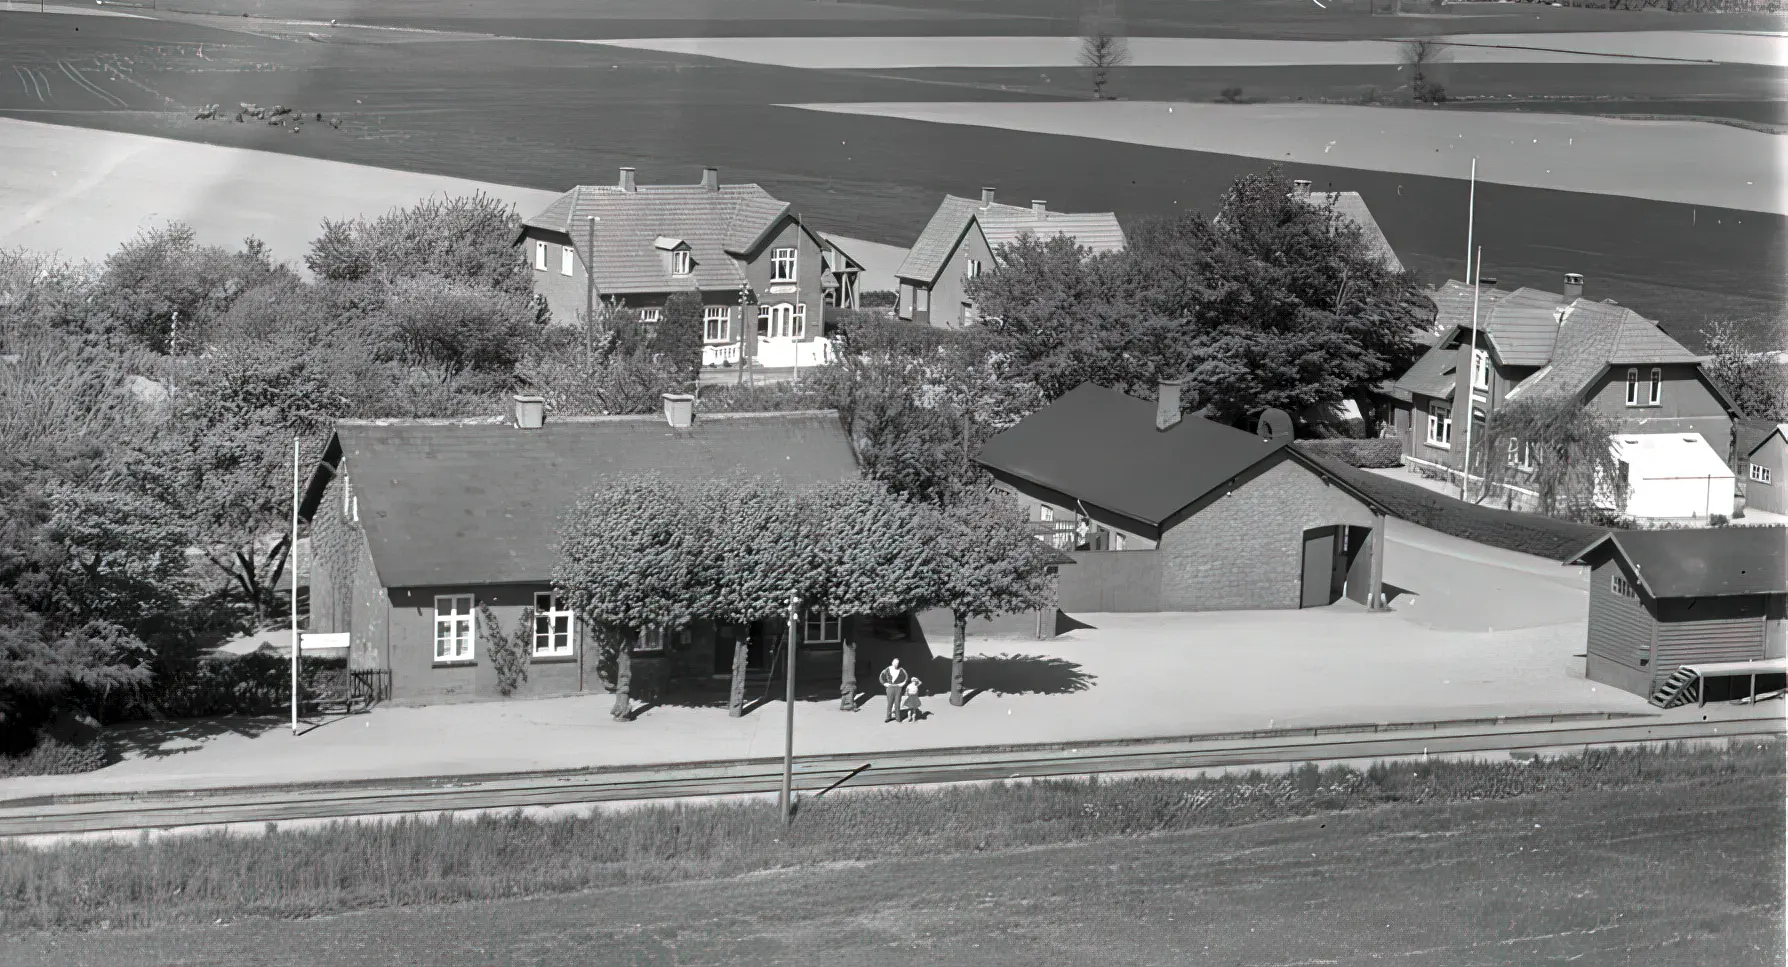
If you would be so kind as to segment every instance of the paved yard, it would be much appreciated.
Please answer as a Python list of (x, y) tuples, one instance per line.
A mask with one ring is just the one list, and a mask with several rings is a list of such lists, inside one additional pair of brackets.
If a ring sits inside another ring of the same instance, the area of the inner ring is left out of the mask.
[[(971, 641), (970, 689), (984, 688), (962, 709), (931, 697), (932, 716), (919, 724), (885, 725), (874, 701), (858, 714), (840, 712), (834, 700), (797, 703), (797, 754), (881, 752), (915, 748), (1153, 736), (1307, 725), (1432, 720), (1505, 714), (1649, 708), (1639, 697), (1583, 680), (1582, 663), (1586, 583), (1580, 570), (1467, 542), (1393, 521), (1386, 581), (1400, 590), (1390, 614), (1371, 614), (1350, 603), (1308, 611), (1081, 615), (1090, 626), (1051, 641), (984, 639)], [(782, 753), (783, 706), (775, 701), (738, 720), (714, 708), (657, 707), (628, 724), (610, 721), (608, 695), (517, 702), (378, 709), (293, 736), (276, 721), (201, 722), (150, 732), (141, 753), (95, 774), (0, 780), (0, 796), (92, 789), (170, 788), (349, 778), (436, 775), (773, 756)]]

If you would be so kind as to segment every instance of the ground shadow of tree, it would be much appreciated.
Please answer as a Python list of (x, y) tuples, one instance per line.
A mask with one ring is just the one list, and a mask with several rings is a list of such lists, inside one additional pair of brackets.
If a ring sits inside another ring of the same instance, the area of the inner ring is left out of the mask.
[[(964, 667), (964, 686), (969, 699), (986, 691), (1002, 696), (1032, 694), (1058, 695), (1086, 691), (1095, 683), (1097, 677), (1084, 671), (1079, 664), (1056, 657), (1022, 654), (1001, 654), (995, 656), (979, 655), (967, 657)], [(932, 659), (925, 675), (925, 691), (935, 694), (948, 692), (951, 660), (946, 656)]]
[(288, 720), (274, 716), (221, 716), (217, 717), (159, 721), (136, 722), (108, 727), (97, 739), (106, 745), (109, 761), (116, 762), (123, 758), (164, 758), (196, 750), (212, 740), (225, 735), (235, 735), (253, 738), (288, 724)]

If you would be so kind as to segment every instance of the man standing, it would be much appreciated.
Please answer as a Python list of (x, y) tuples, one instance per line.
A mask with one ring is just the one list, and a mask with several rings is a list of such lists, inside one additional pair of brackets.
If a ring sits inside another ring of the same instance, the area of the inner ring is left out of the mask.
[(902, 692), (909, 679), (907, 671), (900, 667), (899, 659), (895, 657), (881, 673), (879, 680), (885, 690), (887, 698), (887, 708), (885, 722), (894, 722)]

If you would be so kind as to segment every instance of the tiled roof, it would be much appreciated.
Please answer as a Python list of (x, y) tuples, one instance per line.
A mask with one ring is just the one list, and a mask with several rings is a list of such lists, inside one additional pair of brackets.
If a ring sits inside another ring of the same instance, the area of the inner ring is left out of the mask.
[(1616, 364), (1661, 363), (1697, 363), (1700, 358), (1667, 334), (1654, 322), (1629, 309), (1625, 311), (1620, 323), (1615, 348), (1610, 355), (1609, 361)]
[(1454, 395), (1456, 384), (1456, 370), (1458, 350), (1436, 347), (1429, 350), (1401, 377), (1393, 385), (1402, 392), (1444, 399), (1450, 398)]
[(1313, 192), (1307, 197), (1315, 204), (1332, 204), (1336, 214), (1358, 226), (1362, 234), (1363, 240), (1371, 252), (1393, 271), (1403, 271), (1404, 267), (1370, 211), (1362, 196), (1357, 192)]
[(1675, 598), (1750, 595), (1782, 595), (1788, 584), (1788, 529), (1777, 526), (1730, 526), (1713, 528), (1693, 528), (1613, 532), (1589, 545), (1565, 563), (1593, 562), (1612, 552), (1621, 555), (1632, 567), (1647, 592), (1655, 598)]
[(1630, 309), (1613, 304), (1579, 299), (1569, 306), (1558, 329), (1551, 363), (1510, 390), (1509, 396), (1550, 396), (1582, 394), (1612, 364), (1697, 363), (1699, 359), (1651, 322)]
[(1033, 209), (947, 195), (911, 249), (896, 274), (898, 278), (916, 281), (928, 285), (933, 284), (973, 221), (977, 221), (991, 248), (1015, 242), (1027, 232), (1042, 238), (1065, 234), (1073, 237), (1082, 245), (1096, 252), (1121, 250), (1126, 242), (1114, 213), (1081, 214), (1054, 212), (1037, 213)]
[[(699, 185), (641, 186), (629, 192), (614, 186), (579, 186), (569, 191), (538, 214), (525, 220), (523, 225), (567, 234), (584, 264), (594, 264), (596, 286), (605, 295), (697, 288), (704, 290), (736, 289), (747, 280), (737, 257), (752, 251), (789, 211), (789, 206), (753, 183), (710, 188)], [(658, 245), (660, 238), (687, 242), (693, 254), (694, 272), (690, 277), (673, 277)], [(596, 216), (594, 258), (587, 251), (589, 234), (587, 218)]]
[[(556, 561), (560, 515), (592, 487), (624, 473), (659, 472), (671, 477), (717, 478), (759, 475), (801, 485), (856, 476), (856, 460), (836, 412), (828, 411), (699, 415), (691, 429), (672, 429), (661, 416), (548, 419), (541, 428), (525, 429), (493, 421), (360, 421), (339, 423), (324, 459), (345, 458), (378, 577), (385, 587), (546, 582)], [(306, 518), (322, 496), (325, 470), (319, 470), (306, 497)]]

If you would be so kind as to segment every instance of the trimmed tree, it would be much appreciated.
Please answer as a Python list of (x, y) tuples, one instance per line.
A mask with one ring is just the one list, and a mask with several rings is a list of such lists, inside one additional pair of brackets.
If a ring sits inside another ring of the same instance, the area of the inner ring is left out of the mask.
[(554, 572), (554, 584), (563, 590), (571, 607), (595, 630), (614, 643), (617, 670), (613, 716), (618, 722), (631, 719), (631, 649), (641, 632), (648, 628), (672, 629), (717, 612), (714, 551), (718, 538), (706, 528), (709, 517), (691, 504), (691, 489), (655, 475), (627, 477), (595, 490), (577, 502), (562, 521), (560, 557)]
[(953, 622), (952, 666), (950, 704), (963, 705), (967, 621), (1042, 607), (1048, 601), (1051, 588), (1051, 549), (1033, 536), (1028, 523), (1011, 503), (984, 495), (929, 514), (930, 549), (938, 556), (942, 579), (934, 603), (951, 611)]
[(1541, 396), (1509, 400), (1492, 413), (1483, 431), (1483, 441), (1472, 462), (1483, 478), (1485, 495), (1507, 484), (1534, 491), (1540, 514), (1586, 522), (1594, 518), (1599, 500), (1612, 500), (1617, 514), (1624, 507), (1626, 495), (1622, 464), (1612, 449), (1612, 437), (1620, 430), (1616, 420), (1582, 404), (1573, 396)]

